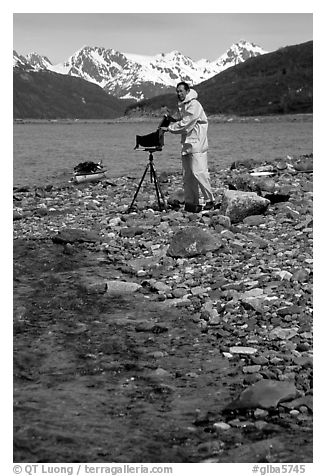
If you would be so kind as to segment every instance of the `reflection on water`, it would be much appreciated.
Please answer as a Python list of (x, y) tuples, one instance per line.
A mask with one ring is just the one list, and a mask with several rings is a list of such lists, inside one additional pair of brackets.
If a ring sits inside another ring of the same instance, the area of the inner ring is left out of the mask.
[[(61, 183), (69, 180), (74, 166), (81, 162), (102, 160), (108, 170), (108, 177), (115, 177), (125, 175), (140, 176), (147, 162), (148, 156), (146, 152), (134, 150), (136, 134), (143, 135), (152, 132), (158, 125), (154, 122), (142, 122), (110, 123), (93, 121), (83, 123), (45, 122), (14, 124), (14, 185)], [(264, 121), (216, 123), (210, 121), (208, 134), (209, 144), (209, 164), (217, 168), (225, 168), (235, 160), (253, 159), (270, 160), (288, 155), (311, 153), (313, 146), (313, 125), (311, 116), (311, 121)], [(162, 152), (157, 152), (154, 156), (157, 171), (180, 171), (180, 136), (167, 133), (165, 137), (165, 146)]]

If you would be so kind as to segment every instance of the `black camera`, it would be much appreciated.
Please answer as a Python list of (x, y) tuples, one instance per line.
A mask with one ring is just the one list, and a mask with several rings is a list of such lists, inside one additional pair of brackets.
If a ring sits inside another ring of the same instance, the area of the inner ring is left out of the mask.
[(177, 122), (174, 118), (168, 114), (165, 114), (158, 127), (156, 131), (146, 135), (140, 136), (142, 135), (136, 135), (136, 145), (133, 149), (138, 149), (139, 147), (150, 148), (154, 148), (157, 150), (162, 150), (164, 143), (164, 131), (161, 130), (162, 127), (168, 127), (171, 122)]

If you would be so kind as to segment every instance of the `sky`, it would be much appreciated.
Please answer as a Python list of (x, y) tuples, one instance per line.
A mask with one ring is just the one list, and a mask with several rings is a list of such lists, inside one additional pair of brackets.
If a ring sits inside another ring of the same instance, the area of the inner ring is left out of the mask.
[[(313, 13), (217, 13), (185, 12), (163, 12), (125, 13), (101, 12), (41, 13), (33, 12), (19, 13), (23, 9), (13, 12), (13, 49), (23, 56), (32, 51), (48, 57), (53, 64), (64, 62), (78, 50), (84, 46), (96, 46), (113, 49), (125, 53), (150, 55), (177, 50), (196, 61), (202, 58), (212, 61), (220, 57), (233, 44), (242, 39), (255, 43), (267, 51), (273, 51), (281, 47), (305, 42), (313, 39)], [(181, 5), (177, 1), (174, 5)]]

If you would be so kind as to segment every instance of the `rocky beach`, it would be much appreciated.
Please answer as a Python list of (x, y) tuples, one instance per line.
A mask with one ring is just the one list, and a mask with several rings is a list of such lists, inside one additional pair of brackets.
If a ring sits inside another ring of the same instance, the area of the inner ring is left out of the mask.
[(14, 273), (14, 462), (100, 462), (243, 463), (247, 462), (290, 463), (312, 463), (313, 389), (313, 328), (313, 161), (311, 156), (287, 156), (268, 163), (235, 162), (228, 170), (210, 170), (217, 205), (215, 209), (195, 214), (183, 211), (182, 175), (159, 170), (158, 177), (166, 202), (166, 210), (158, 210), (154, 184), (146, 176), (133, 210), (127, 212), (141, 175), (107, 179), (97, 183), (50, 185), (43, 187), (13, 187)]

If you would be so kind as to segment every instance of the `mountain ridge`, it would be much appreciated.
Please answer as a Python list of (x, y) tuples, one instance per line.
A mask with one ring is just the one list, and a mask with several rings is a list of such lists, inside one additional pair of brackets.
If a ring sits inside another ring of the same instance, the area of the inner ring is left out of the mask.
[[(311, 113), (313, 109), (313, 40), (297, 45), (288, 46), (267, 54), (251, 58), (244, 62), (229, 68), (196, 86), (200, 101), (207, 114), (265, 115), (270, 114), (296, 113), (303, 112)], [(163, 106), (168, 108), (172, 114), (176, 113), (177, 105), (175, 93), (155, 97), (138, 102), (127, 107), (126, 114), (130, 116), (153, 115), (160, 115)]]
[[(252, 57), (221, 72), (195, 86), (207, 114), (255, 115), (312, 112), (313, 102), (313, 41), (282, 48), (273, 52)], [(29, 58), (33, 65), (24, 57), (14, 52), (15, 66), (13, 71), (14, 75), (14, 118), (44, 118), (48, 119), (65, 118), (113, 119), (118, 117), (155, 116), (161, 115), (161, 106), (165, 105), (172, 110), (176, 108), (175, 88), (154, 84), (150, 81), (133, 85), (132, 80), (128, 90), (132, 92), (132, 87), (148, 88), (149, 99), (140, 101), (120, 99), (96, 84), (76, 76), (53, 72), (45, 68), (49, 60), (44, 56), (39, 61), (35, 53), (30, 54)], [(120, 57), (118, 51), (115, 55), (117, 61)], [(121, 87), (118, 82), (115, 86), (117, 90)], [(129, 58), (123, 58), (127, 63)], [(141, 68), (140, 63), (135, 67)], [(105, 54), (104, 48), (101, 55)]]
[(24, 56), (14, 54), (14, 67), (17, 63), (27, 68), (29, 64), (32, 69), (38, 71), (46, 69), (57, 73), (80, 77), (98, 85), (106, 92), (122, 99), (128, 99), (140, 100), (171, 91), (181, 79), (192, 84), (197, 84), (234, 65), (244, 61), (251, 57), (268, 53), (259, 46), (245, 40), (241, 40), (234, 44), (222, 55), (213, 62), (203, 58), (196, 62), (176, 50), (151, 56), (137, 54), (123, 53), (110, 48), (83, 46), (64, 62), (53, 66), (48, 58), (34, 53)]

